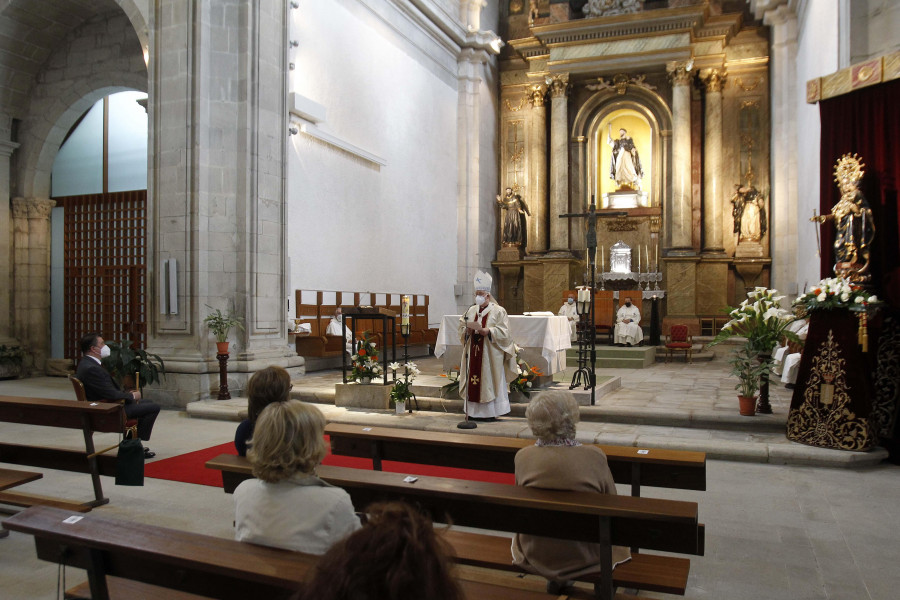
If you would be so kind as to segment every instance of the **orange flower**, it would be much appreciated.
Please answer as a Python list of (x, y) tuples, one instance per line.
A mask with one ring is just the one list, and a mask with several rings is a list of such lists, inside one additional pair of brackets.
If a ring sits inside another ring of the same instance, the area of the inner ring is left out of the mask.
[(440, 377), (446, 377), (444, 378), (448, 377), (448, 375), (443, 373), (442, 374), (441, 372)]
[(525, 378), (520, 378), (518, 382), (518, 383), (522, 384), (526, 382)]
[(358, 355), (360, 356), (364, 356), (366, 355), (366, 351), (365, 349), (361, 349), (358, 351)]

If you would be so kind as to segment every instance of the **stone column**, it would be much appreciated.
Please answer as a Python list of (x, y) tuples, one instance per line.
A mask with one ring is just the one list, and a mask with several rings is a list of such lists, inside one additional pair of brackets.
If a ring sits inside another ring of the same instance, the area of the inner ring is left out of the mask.
[(550, 80), (550, 90), (552, 97), (551, 122), (550, 193), (550, 251), (569, 253), (568, 219), (559, 219), (559, 215), (569, 212), (568, 207), (568, 123), (567, 112), (568, 74), (559, 74)]
[(50, 307), (50, 213), (56, 202), (48, 199), (32, 198), (14, 198), (13, 203), (15, 227), (15, 334), (18, 339), (27, 341), (27, 349), (31, 352), (35, 369), (42, 372), (49, 353)]
[(12, 212), (9, 193), (10, 187), (10, 157), (19, 144), (9, 141), (10, 133), (10, 118), (3, 115), (0, 119), (0, 241), (0, 288), (0, 345), (19, 345), (12, 335), (11, 289), (13, 289), (12, 244), (14, 236), (10, 216)]
[(691, 149), (690, 84), (693, 74), (691, 61), (686, 62), (670, 62), (667, 67), (673, 88), (672, 110), (673, 114), (673, 127), (672, 194), (667, 203), (668, 221), (667, 225), (669, 254), (685, 256), (693, 254), (691, 232), (692, 228), (691, 213)]
[(528, 219), (529, 226), (527, 244), (527, 250), (529, 254), (546, 252), (547, 246), (546, 216), (548, 211), (547, 201), (547, 148), (545, 96), (548, 89), (543, 85), (536, 85), (531, 88), (530, 97), (532, 104), (532, 119), (529, 146), (531, 152), (530, 169), (530, 198), (526, 199), (533, 215)]
[(723, 157), (722, 88), (726, 75), (718, 69), (706, 69), (701, 74), (706, 93), (704, 155), (703, 220), (703, 253), (708, 254), (724, 254), (723, 233), (723, 205), (725, 201), (722, 176)]

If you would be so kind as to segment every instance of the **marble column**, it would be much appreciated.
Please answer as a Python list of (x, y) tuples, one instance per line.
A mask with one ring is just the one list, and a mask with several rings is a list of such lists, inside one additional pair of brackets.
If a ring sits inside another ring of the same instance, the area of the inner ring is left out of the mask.
[(673, 118), (673, 128), (672, 193), (667, 203), (668, 222), (667, 226), (669, 254), (684, 256), (693, 254), (692, 238), (691, 179), (691, 146), (690, 83), (693, 76), (692, 61), (685, 62), (672, 62), (667, 65), (667, 70), (672, 82), (673, 92), (672, 106)]
[(723, 205), (725, 201), (723, 186), (723, 152), (722, 89), (726, 74), (718, 69), (707, 69), (700, 73), (706, 91), (704, 155), (703, 214), (703, 254), (724, 254), (723, 233)]
[(31, 352), (35, 369), (42, 372), (49, 353), (50, 329), (50, 213), (56, 202), (48, 199), (32, 198), (14, 198), (13, 203), (13, 212), (15, 224), (15, 258), (14, 262), (15, 336), (27, 344), (27, 349)]
[(569, 253), (568, 219), (560, 219), (559, 215), (568, 213), (568, 135), (567, 94), (569, 89), (568, 74), (562, 74), (552, 77), (549, 84), (552, 98), (551, 119), (550, 196), (550, 251)]
[(13, 270), (12, 266), (13, 236), (12, 224), (10, 219), (11, 209), (9, 192), (10, 188), (10, 157), (19, 144), (10, 141), (10, 118), (3, 116), (0, 121), (0, 241), (0, 288), (0, 345), (18, 345), (12, 334), (11, 292), (13, 288)]
[(534, 85), (530, 92), (530, 100), (532, 104), (531, 136), (529, 146), (531, 150), (530, 173), (530, 198), (527, 198), (532, 215), (528, 220), (528, 229), (527, 250), (529, 254), (546, 252), (548, 232), (546, 231), (547, 199), (547, 146), (545, 97), (547, 90), (545, 85)]

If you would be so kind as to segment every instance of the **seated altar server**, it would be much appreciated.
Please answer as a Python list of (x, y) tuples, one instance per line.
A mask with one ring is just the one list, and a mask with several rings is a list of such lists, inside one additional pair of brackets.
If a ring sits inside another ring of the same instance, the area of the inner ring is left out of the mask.
[(509, 332), (509, 322), (506, 310), (498, 305), (490, 293), (492, 278), (486, 273), (478, 271), (474, 280), (476, 293), (475, 302), (460, 319), (458, 329), (459, 338), (463, 346), (459, 383), (459, 395), (464, 400), (468, 400), (465, 404), (467, 414), (477, 420), (494, 420), (498, 416), (509, 413), (508, 381), (518, 373), (514, 343)]
[[(795, 352), (786, 355), (784, 358), (781, 375), (781, 380), (785, 387), (793, 387), (796, 383), (801, 357), (801, 352)], [(800, 326), (795, 331), (801, 342), (805, 342), (808, 332), (809, 324), (808, 320), (795, 321)]]
[(614, 332), (614, 343), (617, 345), (627, 344), (629, 346), (636, 345), (642, 342), (643, 338), (643, 334), (640, 325), (641, 314), (638, 308), (634, 306), (630, 297), (625, 297), (624, 305), (619, 308), (617, 312), (616, 326)]
[(573, 294), (569, 294), (566, 302), (561, 307), (558, 312), (559, 316), (567, 317), (570, 330), (570, 341), (574, 342), (576, 339), (576, 327), (578, 320), (578, 316), (575, 301), (575, 297)]
[[(337, 307), (326, 329), (326, 335), (341, 336), (343, 328), (342, 323), (342, 311), (341, 307)], [(346, 333), (345, 350), (349, 354), (353, 355), (352, 348), (352, 333), (350, 329), (347, 329)]]

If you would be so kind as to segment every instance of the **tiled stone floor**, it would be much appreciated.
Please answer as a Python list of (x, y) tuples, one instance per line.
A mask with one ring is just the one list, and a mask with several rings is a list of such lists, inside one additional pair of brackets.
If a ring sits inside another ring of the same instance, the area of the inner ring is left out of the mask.
[[(698, 492), (646, 488), (645, 496), (698, 501), (701, 519), (706, 525), (706, 556), (693, 558), (686, 599), (749, 600), (894, 600), (900, 585), (900, 469), (888, 463), (842, 468), (753, 463), (713, 459), (708, 462), (708, 491)], [(714, 444), (735, 434), (732, 414), (737, 412), (730, 381), (722, 379), (724, 364), (715, 362), (705, 365), (658, 365), (642, 371), (615, 373), (622, 377), (622, 390), (603, 397), (598, 410), (615, 411), (617, 416), (640, 410), (649, 413), (645, 419), (679, 417), (678, 411), (689, 410), (695, 420), (719, 418), (723, 428), (707, 431), (702, 427), (584, 421), (579, 427), (579, 438), (586, 440), (672, 440)], [(102, 480), (111, 504), (96, 509), (98, 514), (225, 537), (232, 536), (233, 500), (217, 488), (147, 479), (144, 487), (118, 487), (109, 477)], [(0, 597), (10, 600), (56, 597), (56, 565), (36, 560), (32, 538), (14, 533), (0, 541)], [(230, 441), (236, 424), (225, 420), (187, 418), (184, 412), (164, 411), (157, 423), (151, 444), (158, 460)], [(384, 412), (348, 411), (323, 404), (319, 405), (330, 418), (352, 418), (367, 422), (400, 426), (424, 426), (430, 429), (454, 429), (459, 415), (434, 413), (397, 417)], [(44, 479), (29, 484), (24, 491), (86, 500), (92, 495), (86, 475), (47, 470)], [(1, 423), (3, 441), (33, 443), (34, 439), (52, 440), (55, 445), (79, 447), (81, 433)], [(46, 379), (0, 382), (0, 394), (72, 398), (67, 380)], [(753, 443), (778, 433), (738, 431), (749, 452), (767, 456), (790, 443)], [(527, 427), (519, 418), (509, 418), (495, 429), (479, 426), (478, 434), (526, 435)], [(333, 373), (309, 375), (301, 384), (312, 393), (326, 394), (335, 377)], [(788, 399), (784, 389), (773, 388), (775, 419), (783, 419)], [(66, 585), (70, 586), (84, 579), (83, 572), (69, 569)], [(663, 598), (654, 594), (640, 594), (645, 598)], [(108, 440), (98, 435), (98, 446)]]

